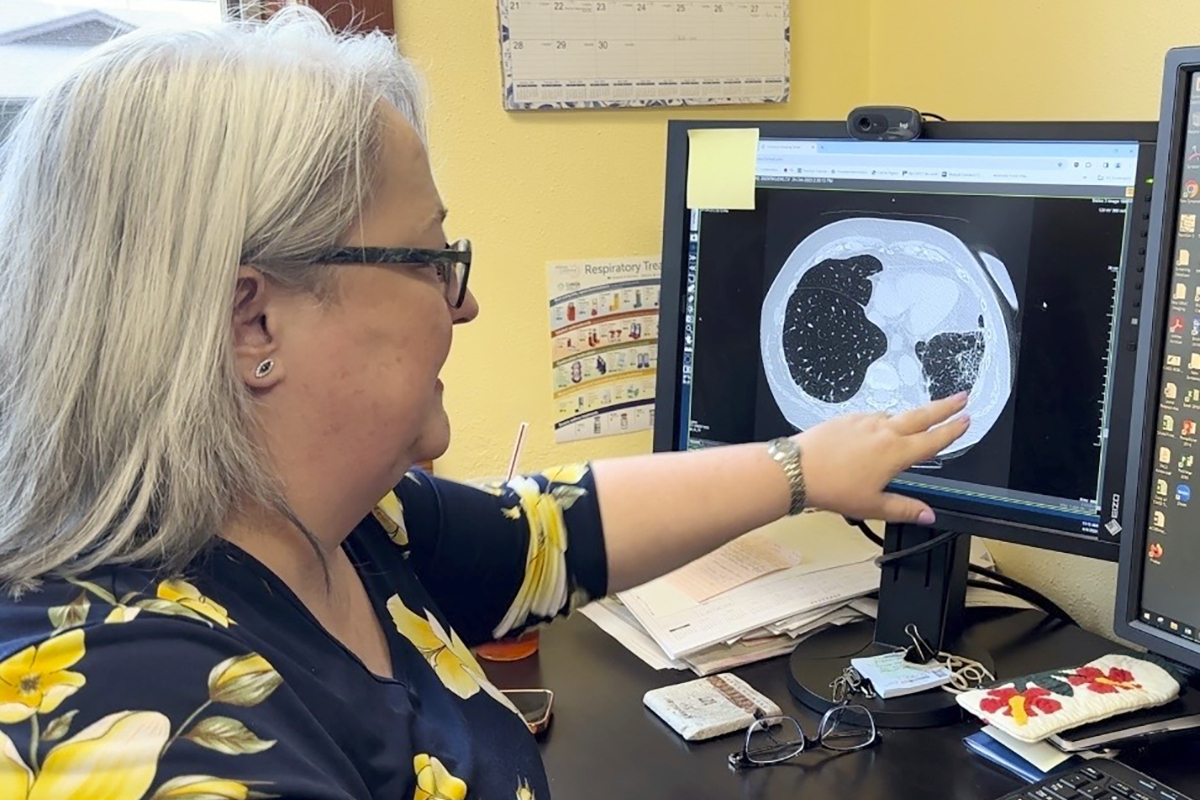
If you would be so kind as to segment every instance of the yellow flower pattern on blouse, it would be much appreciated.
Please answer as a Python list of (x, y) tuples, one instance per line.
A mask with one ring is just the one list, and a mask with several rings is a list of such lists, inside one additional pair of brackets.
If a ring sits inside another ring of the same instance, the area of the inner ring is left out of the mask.
[(175, 603), (220, 625), (227, 628), (231, 623), (227, 610), (221, 605), (204, 596), (191, 584), (186, 581), (177, 579), (163, 581), (158, 585), (157, 596), (160, 600)]
[(417, 785), (414, 794), (414, 800), (465, 800), (467, 793), (467, 786), (465, 782), (451, 774), (448, 770), (438, 759), (427, 754), (419, 754), (414, 757), (413, 762)]
[(142, 609), (136, 606), (128, 606), (119, 604), (114, 606), (105, 619), (105, 623), (113, 624), (130, 622), (137, 616)]
[[(86, 654), (85, 629), (78, 626), (22, 650), (0, 662), (0, 725), (29, 722), (29, 753), (22, 754), (11, 737), (0, 729), (0, 798), (8, 800), (140, 800), (155, 779), (162, 756), (178, 738), (226, 755), (263, 752), (276, 743), (259, 737), (238, 720), (219, 715), (200, 717), (213, 703), (246, 708), (262, 702), (283, 682), (280, 676), (266, 660), (254, 653), (231, 657), (213, 667), (208, 677), (208, 698), (172, 732), (171, 719), (156, 710), (124, 710), (102, 717), (66, 739), (78, 709), (67, 711), (44, 723), (41, 719), (54, 713), (63, 701), (86, 686), (85, 674), (71, 670)], [(196, 775), (178, 777), (164, 783), (151, 799), (251, 800), (270, 797), (236, 781)], [(105, 619), (111, 621), (115, 614), (132, 619), (138, 609), (115, 604)], [(214, 614), (197, 592), (184, 598)], [(57, 742), (47, 753), (41, 746)]]
[[(261, 800), (294, 794), (293, 780), (302, 781), (294, 757), (313, 743), (303, 739), (302, 725), (281, 727), (282, 714), (297, 713), (295, 703), (324, 702), (319, 690), (298, 686), (283, 703), (262, 714), (252, 710), (282, 686), (283, 678), (267, 659), (236, 644), (266, 621), (241, 609), (241, 573), (211, 573), (207, 561), (186, 576), (163, 580), (149, 572), (100, 569), (86, 576), (48, 580), (42, 604), (24, 598), (13, 606), (13, 632), (40, 616), (44, 638), (0, 641), (0, 800)], [(442, 592), (478, 591), (493, 619), (509, 604), (496, 636), (554, 617), (603, 587), (603, 576), (588, 555), (602, 552), (598, 519), (586, 465), (573, 465), (487, 487), (481, 493), (419, 473), (409, 474), (374, 506), (373, 515), (397, 548), (384, 544), (370, 519), (364, 527), (364, 549), (381, 569), (404, 569), (411, 534), (467, 554), (493, 537), (505, 544), (504, 558), (524, 573), (493, 582), (493, 572), (466, 560), (462, 577), (430, 588), (428, 599), (405, 598), (400, 584), (376, 585), (400, 636), (410, 678), (426, 692), (450, 692), (465, 703), (450, 725), (466, 723), (471, 736), (486, 736), (496, 718), (492, 700), (520, 716), (510, 700), (490, 683), (472, 652), (437, 609)], [(533, 800), (546, 784), (515, 720), (508, 721), (498, 742), (506, 758), (468, 773), (456, 739), (392, 743), (395, 776), (415, 800), (463, 800), (480, 795)], [(471, 512), (438, 517), (440, 507), (434, 500)], [(191, 628), (164, 627), (163, 618), (186, 618)], [(568, 567), (568, 522), (577, 548)], [(474, 617), (458, 623), (479, 636)], [(227, 758), (240, 759), (235, 771), (221, 766)], [(210, 661), (202, 655), (206, 641), (214, 644)], [(433, 580), (416, 566), (416, 579)], [(230, 613), (247, 615), (239, 627)], [(360, 698), (376, 696), (357, 686)]]
[(586, 494), (586, 490), (576, 485), (589, 473), (587, 465), (568, 465), (541, 473), (550, 482), (545, 492), (534, 478), (516, 477), (506, 485), (518, 496), (518, 504), (502, 512), (509, 518), (518, 519), (523, 515), (529, 523), (529, 537), (525, 575), (516, 595), (506, 614), (492, 632), (494, 638), (499, 639), (525, 624), (531, 616), (546, 618), (554, 617), (573, 599), (569, 597), (567, 562), (568, 536), (563, 512), (582, 496)]
[(251, 800), (255, 798), (266, 798), (276, 796), (253, 791), (245, 784), (233, 780), (221, 779), (205, 775), (185, 775), (166, 781), (154, 794), (151, 800)]
[(545, 470), (541, 474), (553, 483), (560, 484), (577, 485), (589, 473), (590, 469), (586, 463), (564, 465)]
[(394, 543), (400, 546), (407, 546), (409, 542), (407, 531), (405, 525), (403, 508), (401, 503), (394, 491), (389, 491), (376, 505), (373, 510), (373, 515)]
[(508, 698), (488, 681), (481, 667), (470, 651), (452, 629), (448, 633), (433, 615), (426, 612), (426, 617), (420, 617), (406, 607), (398, 595), (392, 595), (386, 605), (398, 632), (408, 639), (433, 669), (436, 675), (449, 690), (462, 699), (469, 699), (481, 690), (518, 715), (518, 711)]
[(85, 675), (68, 670), (85, 655), (83, 630), (76, 629), (50, 638), (35, 646), (28, 647), (0, 662), (0, 723), (10, 724), (25, 720), (37, 714), (48, 714), (54, 711), (62, 702), (85, 684)]
[(36, 773), (19, 754), (11, 738), (0, 731), (0, 796), (8, 800), (89, 800), (96, 797), (111, 800), (139, 800), (154, 780), (160, 753), (170, 734), (170, 723), (165, 715), (154, 711), (123, 711), (104, 717), (50, 750)]

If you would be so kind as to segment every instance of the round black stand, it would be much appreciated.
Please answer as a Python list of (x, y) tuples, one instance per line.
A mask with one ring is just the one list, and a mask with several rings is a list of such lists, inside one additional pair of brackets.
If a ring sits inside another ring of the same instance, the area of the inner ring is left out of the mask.
[[(875, 622), (865, 621), (825, 630), (800, 643), (790, 657), (788, 683), (791, 694), (806, 707), (820, 713), (835, 705), (831, 685), (850, 664), (850, 659), (894, 652), (896, 648), (875, 644)], [(924, 728), (955, 724), (963, 719), (963, 713), (952, 694), (938, 689), (890, 699), (855, 697), (851, 701), (870, 710), (878, 726), (884, 728)], [(990, 638), (978, 629), (995, 617), (995, 609), (968, 609), (963, 634), (944, 650), (979, 662), (995, 673), (994, 660), (985, 640)], [(1041, 612), (1021, 612), (1046, 617)], [(1038, 624), (1030, 617), (1031, 628)]]

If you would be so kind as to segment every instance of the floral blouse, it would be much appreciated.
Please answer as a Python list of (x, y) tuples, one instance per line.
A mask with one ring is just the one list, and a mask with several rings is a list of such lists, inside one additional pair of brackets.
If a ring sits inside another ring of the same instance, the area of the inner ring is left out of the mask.
[(281, 580), (247, 553), (220, 538), (184, 575), (168, 579), (131, 567), (104, 568), (79, 580), (48, 580), (36, 591), (0, 600), (0, 798), (7, 800), (213, 800), (279, 797), (296, 800), (460, 800), (467, 798), (542, 800), (550, 797), (537, 746), (507, 699), (489, 683), (468, 647), (561, 615), (607, 589), (606, 559), (592, 477), (586, 467), (567, 467), (482, 490), (411, 472), (348, 537), (344, 547), (357, 568), (389, 640), (394, 680), (377, 677), (322, 628)]

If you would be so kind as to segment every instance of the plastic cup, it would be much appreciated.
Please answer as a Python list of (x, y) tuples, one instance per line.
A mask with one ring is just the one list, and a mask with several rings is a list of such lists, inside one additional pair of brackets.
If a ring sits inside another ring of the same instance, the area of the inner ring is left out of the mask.
[(518, 636), (480, 645), (476, 649), (477, 656), (485, 660), (497, 662), (507, 662), (516, 661), (530, 656), (538, 652), (539, 642), (539, 632), (536, 628), (522, 633)]

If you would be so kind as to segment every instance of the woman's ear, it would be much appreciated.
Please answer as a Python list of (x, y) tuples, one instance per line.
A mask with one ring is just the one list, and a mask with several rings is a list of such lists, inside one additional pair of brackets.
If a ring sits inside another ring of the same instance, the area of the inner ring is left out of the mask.
[(235, 358), (239, 375), (247, 387), (256, 391), (264, 391), (282, 382), (284, 370), (278, 359), (278, 346), (272, 302), (275, 289), (261, 272), (251, 267), (239, 267), (232, 312), (232, 336)]

